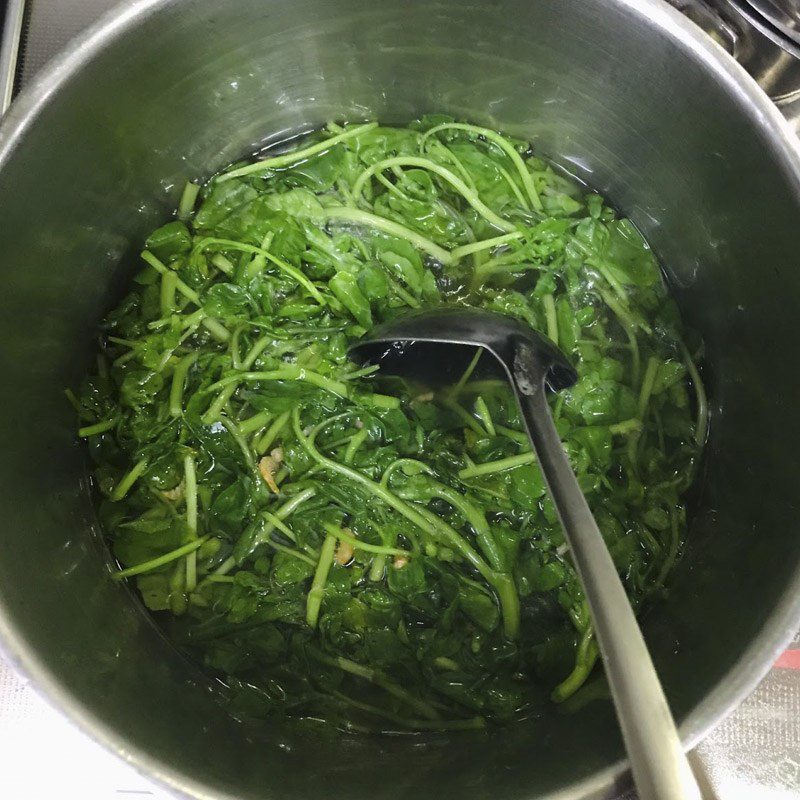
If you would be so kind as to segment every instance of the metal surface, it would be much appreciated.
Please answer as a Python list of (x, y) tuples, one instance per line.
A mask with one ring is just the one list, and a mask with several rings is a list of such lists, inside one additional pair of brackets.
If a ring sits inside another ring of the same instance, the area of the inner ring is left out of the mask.
[(782, 33), (797, 43), (800, 43), (800, 2), (796, 0), (746, 0), (757, 12)]
[(20, 86), (30, 82), (50, 60), (54, 55), (62, 50), (74, 36), (82, 32), (116, 5), (119, 0), (27, 0), (27, 30), (30, 34), (23, 36), (24, 49), (21, 55), (18, 76)]
[(706, 0), (667, 0), (670, 4), (691, 20), (737, 60), (742, 49), (741, 44), (743, 32), (727, 21), (717, 9)]
[(796, 133), (800, 135), (800, 45), (771, 26), (747, 0), (698, 0), (704, 4), (709, 1), (716, 9), (727, 28), (736, 31), (736, 58), (755, 79), (786, 116)]
[(595, 634), (640, 800), (701, 800), (701, 793), (683, 750), (667, 701), (617, 570), (569, 462), (554, 423), (545, 393), (548, 388), (558, 391), (575, 383), (577, 376), (566, 357), (548, 339), (514, 319), (496, 313), (471, 309), (439, 309), (405, 315), (375, 329), (370, 336), (350, 348), (350, 355), (358, 361), (380, 364), (383, 371), (414, 376), (420, 371), (444, 376), (457, 358), (456, 350), (482, 348), (498, 360), (517, 398), (523, 422), (555, 506), (591, 611)]
[(800, 374), (789, 366), (800, 358), (790, 320), (800, 298), (795, 242), (800, 214), (800, 159), (790, 131), (774, 107), (737, 65), (678, 13), (655, 0), (561, 0), (557, 2), (423, 2), (200, 0), (146, 0), (129, 5), (78, 43), (18, 99), (0, 129), (0, 195), (5, 203), (0, 236), (0, 370), (6, 387), (0, 441), (0, 517), (5, 521), (0, 566), (0, 635), (8, 654), (52, 699), (106, 746), (178, 791), (201, 798), (307, 798), (324, 790), (327, 798), (572, 798), (611, 794), (625, 766), (610, 704), (597, 699), (571, 711), (544, 709), (541, 718), (479, 736), (416, 740), (359, 740), (276, 723), (258, 732), (235, 723), (167, 645), (124, 587), (110, 584), (91, 521), (74, 421), (60, 391), (77, 382), (87, 365), (95, 323), (123, 291), (143, 235), (175, 204), (177, 186), (288, 132), (315, 126), (330, 117), (355, 119), (373, 115), (393, 123), (436, 109), (519, 134), (612, 198), (641, 228), (666, 266), (688, 323), (704, 334), (714, 415), (704, 490), (696, 499), (688, 547), (666, 602), (645, 621), (645, 634), (686, 745), (694, 742), (752, 689), (796, 625), (800, 609), (798, 503), (794, 477), (800, 426), (795, 410)]
[(0, 39), (0, 115), (6, 111), (10, 103), (14, 93), (21, 36), (25, 11), (25, 0), (8, 0), (5, 9), (5, 17), (3, 21), (2, 39)]

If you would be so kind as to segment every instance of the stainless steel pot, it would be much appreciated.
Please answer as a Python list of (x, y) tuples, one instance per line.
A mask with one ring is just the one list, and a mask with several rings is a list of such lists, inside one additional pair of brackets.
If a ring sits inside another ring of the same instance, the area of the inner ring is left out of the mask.
[(233, 722), (206, 683), (173, 652), (126, 588), (112, 583), (86, 492), (83, 460), (62, 388), (78, 382), (90, 359), (92, 332), (131, 274), (142, 235), (168, 213), (185, 178), (210, 172), (265, 142), (337, 118), (403, 121), (427, 111), (442, 111), (518, 134), (615, 201), (647, 235), (670, 275), (687, 321), (705, 336), (714, 417), (702, 489), (695, 500), (689, 543), (666, 602), (646, 619), (646, 632), (687, 745), (692, 745), (753, 687), (800, 620), (800, 547), (796, 460), (800, 444), (800, 345), (793, 322), (800, 299), (800, 156), (792, 134), (775, 108), (740, 67), (681, 15), (659, 0), (455, 0), (395, 2), (371, 0), (142, 0), (124, 5), (70, 49), (15, 104), (0, 128), (0, 369), (4, 415), (0, 429), (0, 633), (7, 656), (86, 731), (134, 765), (186, 795), (201, 798), (460, 798), (464, 800), (612, 796), (625, 765), (611, 706), (602, 700), (491, 732), (429, 739), (361, 739), (289, 728), (277, 721), (256, 732)]

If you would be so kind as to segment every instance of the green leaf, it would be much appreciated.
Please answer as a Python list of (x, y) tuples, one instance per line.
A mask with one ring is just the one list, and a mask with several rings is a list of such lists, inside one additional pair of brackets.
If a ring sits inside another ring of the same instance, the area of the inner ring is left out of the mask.
[(253, 491), (250, 481), (243, 477), (240, 478), (223, 490), (214, 498), (210, 511), (214, 526), (232, 537), (237, 535), (242, 531), (249, 516), (253, 501)]
[(459, 592), (459, 606), (476, 625), (485, 631), (493, 631), (499, 623), (500, 614), (494, 598), (487, 593), (469, 585), (464, 585)]
[(389, 295), (390, 287), (384, 271), (374, 264), (368, 264), (361, 271), (358, 276), (358, 286), (365, 298), (370, 302), (382, 300)]
[(350, 311), (358, 322), (366, 328), (372, 327), (372, 318), (370, 304), (360, 289), (356, 277), (350, 272), (339, 272), (329, 280), (329, 287), (338, 300)]
[(145, 241), (145, 247), (153, 253), (160, 261), (167, 262), (178, 256), (189, 252), (191, 248), (191, 236), (185, 224), (179, 221), (172, 221), (154, 231)]
[(246, 182), (241, 180), (236, 180), (223, 183), (213, 183), (210, 190), (206, 195), (194, 218), (194, 225), (197, 230), (210, 232), (217, 228), (233, 214), (240, 211), (246, 204), (258, 198), (258, 192)]
[(170, 595), (171, 591), (168, 576), (160, 574), (139, 575), (136, 580), (136, 584), (146, 607), (153, 611), (164, 611), (170, 609)]
[(532, 510), (538, 509), (539, 501), (545, 492), (544, 480), (538, 465), (527, 465), (514, 468), (509, 471), (509, 496), (512, 501), (521, 508)]
[(409, 599), (423, 592), (426, 587), (426, 580), (424, 570), (418, 560), (413, 559), (401, 567), (392, 566), (387, 569), (388, 585), (392, 592), (402, 598)]
[(235, 284), (227, 283), (217, 283), (206, 292), (203, 309), (209, 316), (222, 319), (246, 316), (250, 308), (251, 300), (245, 290)]
[(597, 220), (584, 219), (576, 229), (576, 239), (584, 245), (591, 257), (597, 259), (619, 283), (644, 287), (650, 286), (659, 281), (660, 277), (658, 266), (652, 252), (640, 234), (629, 220), (613, 220), (605, 224)]
[(274, 585), (278, 587), (284, 587), (306, 581), (313, 575), (314, 567), (306, 562), (284, 552), (277, 552), (273, 560), (270, 578)]
[(138, 409), (143, 406), (152, 403), (164, 384), (163, 374), (151, 370), (134, 368), (127, 371), (121, 383), (119, 390), (119, 398), (121, 403), (133, 409)]
[(306, 189), (296, 188), (280, 194), (264, 195), (261, 201), (267, 206), (275, 211), (282, 212), (292, 218), (299, 220), (307, 219), (317, 224), (324, 223), (324, 213), (323, 206), (314, 194)]
[[(539, 714), (555, 687), (559, 699), (579, 687), (596, 659), (588, 609), (551, 499), (530, 448), (515, 396), (484, 354), (467, 374), (454, 361), (452, 385), (419, 371), (415, 380), (351, 361), (348, 351), (376, 326), (428, 307), (475, 307), (504, 314), (557, 339), (580, 375), (577, 384), (548, 398), (563, 446), (636, 609), (654, 601), (680, 553), (686, 529), (685, 493), (695, 474), (708, 404), (700, 373), (687, 354), (703, 353), (696, 336), (685, 345), (679, 309), (666, 290), (655, 258), (632, 224), (605, 202), (531, 152), (527, 143), (437, 115), (404, 128), (332, 123), (275, 160), (206, 183), (194, 217), (183, 208), (141, 242), (149, 251), (121, 302), (104, 320), (89, 376), (70, 399), (98, 492), (98, 520), (121, 567), (136, 567), (135, 583), (147, 608), (159, 614), (166, 634), (224, 685), (233, 715), (327, 721), (333, 730), (445, 730)], [(368, 167), (398, 157), (378, 174)]]

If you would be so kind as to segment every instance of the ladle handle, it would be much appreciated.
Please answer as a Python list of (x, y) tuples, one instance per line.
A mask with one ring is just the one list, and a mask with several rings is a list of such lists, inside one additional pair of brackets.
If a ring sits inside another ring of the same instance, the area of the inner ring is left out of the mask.
[(636, 786), (641, 800), (701, 800), (702, 795), (682, 748), (673, 718), (635, 616), (616, 568), (571, 467), (555, 427), (546, 398), (543, 377), (526, 368), (535, 356), (520, 345), (514, 367), (514, 381), (525, 426), (562, 524), (573, 561), (583, 586), (593, 622), (596, 639), (602, 658)]

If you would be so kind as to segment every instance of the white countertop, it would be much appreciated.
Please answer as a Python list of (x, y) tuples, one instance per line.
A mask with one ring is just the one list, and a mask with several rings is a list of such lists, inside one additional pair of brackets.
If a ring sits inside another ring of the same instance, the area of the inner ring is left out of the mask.
[(170, 795), (153, 785), (122, 761), (91, 740), (54, 709), (0, 659), (0, 798), (7, 800), (119, 800), (125, 798), (145, 798), (149, 800), (169, 800)]

